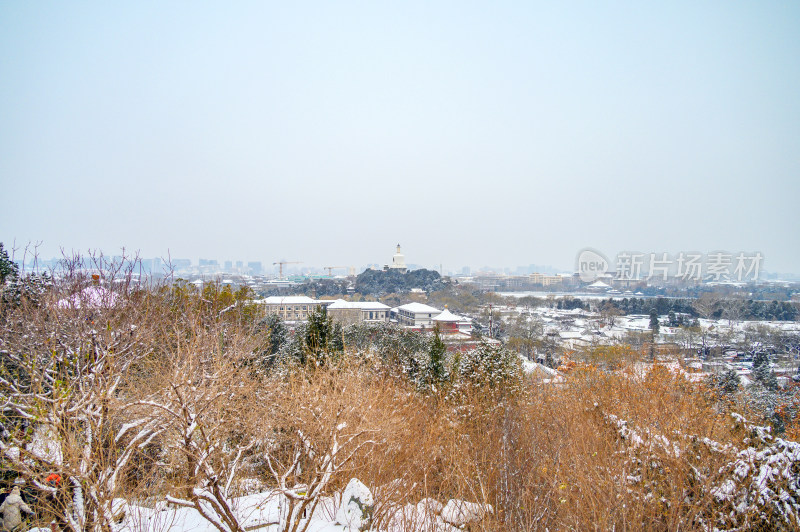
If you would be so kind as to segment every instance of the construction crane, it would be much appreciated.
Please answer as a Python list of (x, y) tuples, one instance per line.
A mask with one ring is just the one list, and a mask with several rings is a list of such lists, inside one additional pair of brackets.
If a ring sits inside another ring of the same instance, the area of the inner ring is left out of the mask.
[(332, 270), (336, 269), (340, 269), (347, 268), (347, 266), (327, 266), (322, 268), (328, 270), (328, 277), (332, 277)]
[(300, 264), (303, 262), (301, 261), (281, 261), (277, 262), (274, 262), (273, 265), (279, 265), (279, 278), (283, 280), (283, 269), (284, 265), (289, 264)]

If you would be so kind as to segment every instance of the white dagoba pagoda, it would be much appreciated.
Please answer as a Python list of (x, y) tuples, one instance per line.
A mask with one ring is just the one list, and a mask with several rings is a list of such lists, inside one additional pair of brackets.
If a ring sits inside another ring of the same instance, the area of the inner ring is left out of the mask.
[(398, 270), (402, 273), (405, 273), (407, 270), (403, 253), (402, 253), (400, 244), (398, 244), (396, 248), (396, 252), (393, 256), (392, 263), (389, 267), (389, 269)]

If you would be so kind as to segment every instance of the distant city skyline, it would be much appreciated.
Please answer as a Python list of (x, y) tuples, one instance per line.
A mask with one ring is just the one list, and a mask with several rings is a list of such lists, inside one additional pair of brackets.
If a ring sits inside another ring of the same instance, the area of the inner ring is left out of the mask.
[[(117, 253), (108, 253), (102, 250), (94, 249), (81, 252), (74, 250), (61, 255), (46, 257), (40, 252), (36, 255), (30, 248), (27, 252), (26, 264), (38, 263), (53, 263), (79, 255), (88, 259), (91, 255), (100, 256), (106, 261), (112, 261), (123, 259), (130, 261), (157, 261), (160, 267), (165, 267), (169, 260), (175, 265), (182, 267), (195, 267), (214, 266), (224, 270), (247, 269), (250, 264), (259, 263), (265, 271), (278, 270), (278, 261), (248, 261), (236, 258), (225, 258), (215, 257), (207, 253), (199, 257), (182, 257), (165, 255), (154, 257), (148, 256), (128, 250), (124, 250), (125, 255)], [(425, 268), (438, 270), (442, 268), (451, 271), (461, 271), (465, 269), (476, 271), (482, 270), (513, 271), (524, 269), (547, 271), (569, 271), (569, 268), (560, 269), (550, 265), (523, 264), (517, 265), (451, 265), (445, 268), (443, 264), (422, 264), (411, 262), (407, 264), (411, 269)], [(326, 270), (331, 266), (336, 273), (353, 268), (357, 270), (371, 267), (380, 269), (390, 263), (377, 261), (367, 263), (342, 265), (309, 264), (299, 261), (292, 261), (285, 267), (287, 271)], [(22, 248), (8, 249), (9, 253), (14, 255), (14, 260), (21, 263), (26, 250)]]
[(518, 2), (290, 3), (243, 1), (232, 5), (200, 3), (7, 2), (0, 4), (0, 236), (7, 247), (39, 242), (43, 258), (96, 248), (115, 256), (123, 246), (144, 256), (273, 262), (287, 260), (322, 266), (385, 264), (399, 241), (410, 263), (445, 268), (547, 264), (568, 272), (579, 250), (590, 247), (612, 256), (619, 252), (761, 252), (767, 272), (799, 272), (800, 177), (800, 3), (716, 1), (637, 5), (624, 2)]
[[(280, 270), (277, 262), (267, 261), (247, 261), (234, 258), (215, 258), (207, 254), (199, 258), (179, 257), (171, 256), (172, 268), (176, 271), (188, 269), (213, 273), (236, 273), (275, 276)], [(425, 268), (434, 270), (446, 275), (472, 275), (491, 272), (503, 275), (558, 274), (575, 274), (581, 272), (577, 266), (561, 268), (546, 264), (493, 265), (489, 262), (479, 265), (436, 265), (407, 262), (409, 269)], [(737, 254), (730, 254), (726, 270), (717, 267), (717, 280), (737, 281), (737, 273), (740, 281), (779, 279), (793, 280), (800, 279), (800, 275), (793, 271), (778, 271), (761, 268), (761, 260), (753, 273), (753, 256), (741, 252), (737, 258)], [(326, 272), (333, 277), (357, 274), (369, 268), (382, 269), (391, 263), (372, 262), (363, 264), (333, 265), (308, 264), (296, 261), (287, 261), (284, 266), (284, 275), (302, 275), (308, 273), (320, 274)], [(124, 258), (129, 261), (139, 261), (145, 271), (165, 271), (169, 269), (166, 257), (150, 257), (135, 254), (117, 255), (105, 253), (100, 250), (92, 250), (95, 255), (102, 254), (103, 260), (116, 262)], [(616, 256), (610, 261), (609, 272), (614, 275), (628, 275), (636, 279), (647, 279), (650, 275), (661, 276), (661, 272), (651, 270), (648, 257), (643, 257), (643, 263), (637, 271), (619, 264), (620, 257)], [(41, 267), (54, 267), (63, 257), (46, 258), (41, 255), (35, 258), (29, 255), (26, 264), (31, 267), (35, 261)], [(703, 268), (692, 277), (698, 280), (714, 280), (706, 269), (712, 256), (702, 256)], [(672, 278), (676, 275), (676, 264), (664, 267), (664, 274)], [(17, 249), (16, 261), (21, 264), (21, 255)], [(666, 259), (659, 254), (655, 254), (656, 261)], [(674, 263), (679, 254), (684, 261), (681, 253), (670, 257)], [(629, 252), (621, 252), (620, 256), (628, 258)], [(80, 254), (85, 258), (89, 258), (89, 254)]]

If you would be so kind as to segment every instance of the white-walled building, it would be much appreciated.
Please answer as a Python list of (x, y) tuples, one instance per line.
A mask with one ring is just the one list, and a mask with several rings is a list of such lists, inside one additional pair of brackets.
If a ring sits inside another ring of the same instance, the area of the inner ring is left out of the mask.
[(398, 322), (401, 325), (412, 327), (421, 327), (432, 328), (435, 322), (432, 319), (442, 313), (442, 311), (433, 307), (421, 303), (413, 302), (397, 307)]
[(388, 321), (390, 307), (380, 302), (355, 302), (339, 299), (327, 306), (328, 312), (332, 319), (344, 324), (348, 324), (362, 322), (384, 322)]
[(304, 296), (271, 296), (261, 300), (257, 301), (257, 303), (264, 306), (267, 314), (276, 314), (286, 321), (290, 321), (307, 320), (309, 313), (321, 306), (328, 304), (330, 302), (317, 300)]

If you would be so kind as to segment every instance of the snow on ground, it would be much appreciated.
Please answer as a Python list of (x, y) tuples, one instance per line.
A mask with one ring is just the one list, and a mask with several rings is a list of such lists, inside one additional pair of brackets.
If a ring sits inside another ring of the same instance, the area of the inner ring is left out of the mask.
[[(170, 532), (219, 532), (210, 522), (202, 517), (198, 511), (193, 508), (176, 507), (165, 502), (159, 502), (152, 508), (130, 504), (127, 507), (125, 517), (116, 532), (143, 532), (147, 531)], [(266, 492), (232, 499), (232, 506), (236, 515), (245, 529), (252, 530), (258, 529), (267, 532), (279, 529), (282, 509), (286, 508), (286, 498), (275, 492)], [(346, 530), (345, 526), (335, 526), (333, 519), (334, 498), (324, 498), (319, 504), (312, 517), (309, 531), (337, 530)]]
[[(614, 316), (612, 325), (599, 313), (578, 309), (564, 310), (547, 307), (528, 308), (524, 307), (515, 307), (514, 311), (520, 314), (528, 314), (540, 320), (546, 333), (559, 335), (567, 339), (579, 338), (585, 342), (604, 338), (623, 340), (631, 333), (650, 332), (649, 315), (630, 315)], [(707, 336), (708, 345), (715, 345), (715, 337), (726, 337), (729, 342), (743, 339), (746, 331), (754, 329), (758, 326), (764, 326), (787, 333), (800, 333), (800, 322), (770, 321), (732, 321), (725, 319), (711, 319), (699, 318), (698, 323)], [(660, 337), (663, 342), (674, 342), (681, 331), (680, 327), (668, 327), (664, 316), (660, 316)]]
[[(463, 526), (480, 522), (488, 514), (494, 513), (490, 505), (458, 500), (451, 500), (444, 504), (432, 499), (424, 499), (416, 504), (400, 504), (383, 508), (384, 519), (382, 525), (373, 529), (385, 532), (404, 532), (412, 530), (422, 532), (453, 532), (461, 530)], [(342, 494), (321, 498), (313, 514), (309, 517), (308, 532), (328, 532), (365, 529), (368, 525), (363, 518), (372, 514), (373, 496), (369, 489), (356, 479), (352, 479)], [(113, 532), (220, 532), (194, 508), (177, 507), (162, 501), (151, 507), (125, 503), (125, 516)], [(277, 532), (281, 527), (281, 518), (287, 515), (287, 498), (276, 492), (265, 492), (232, 499), (232, 507), (243, 528), (250, 531)]]

